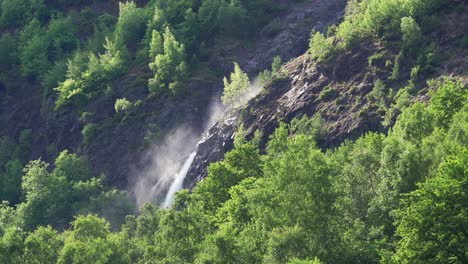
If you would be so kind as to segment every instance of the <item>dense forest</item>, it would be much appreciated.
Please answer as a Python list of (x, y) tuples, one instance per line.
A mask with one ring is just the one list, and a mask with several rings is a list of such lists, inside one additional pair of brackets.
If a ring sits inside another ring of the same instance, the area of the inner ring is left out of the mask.
[[(295, 117), (278, 121), (272, 132), (259, 128), (249, 132), (248, 121), (256, 109), (266, 110), (277, 88), (290, 79), (294, 58), (270, 57), (267, 68), (244, 72), (230, 46), (251, 47), (265, 26), (273, 36), (281, 30), (275, 18), (298, 4), (327, 1), (209, 0), (158, 0), (126, 2), (83, 0), (0, 0), (0, 263), (289, 263), (293, 264), (344, 263), (468, 263), (468, 73), (466, 69), (468, 53), (468, 7), (464, 0), (348, 0), (340, 20), (310, 34), (308, 49), (302, 52), (305, 63), (327, 71), (335, 62), (364, 53), (367, 72), (360, 73), (371, 88), (362, 93), (357, 84), (345, 91), (337, 86), (323, 85), (314, 103), (318, 105), (333, 102), (332, 110), (355, 107), (361, 120), (376, 114), (378, 126), (361, 130), (360, 134), (331, 143), (331, 128), (338, 123), (325, 112), (294, 111)], [(116, 143), (132, 152), (144, 151), (170, 133), (169, 125), (178, 125), (188, 111), (207, 105), (213, 96), (241, 115), (233, 140), (233, 147), (222, 159), (209, 165), (207, 178), (177, 193), (172, 208), (163, 208), (157, 200), (138, 208), (130, 188), (104, 172), (99, 155), (112, 157), (107, 148), (117, 139), (108, 131), (139, 130), (127, 144)], [(242, 98), (256, 80), (263, 89), (247, 106)], [(192, 84), (208, 79), (223, 88), (212, 92), (203, 82), (198, 91)], [(148, 111), (166, 118), (146, 124)], [(353, 83), (343, 73), (331, 71), (341, 83)], [(221, 54), (231, 63), (220, 66), (213, 53)], [(352, 71), (353, 65), (344, 65), (343, 71)], [(444, 40), (451, 33), (456, 39)]]

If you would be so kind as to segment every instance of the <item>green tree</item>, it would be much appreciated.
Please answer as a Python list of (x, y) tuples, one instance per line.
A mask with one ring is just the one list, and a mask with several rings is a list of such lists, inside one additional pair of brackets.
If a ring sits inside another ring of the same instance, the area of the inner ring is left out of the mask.
[(49, 52), (53, 61), (61, 58), (76, 48), (78, 44), (78, 38), (76, 37), (75, 26), (70, 15), (69, 17), (52, 19), (49, 23), (47, 30), (47, 38), (50, 42), (50, 49), (53, 50)]
[(267, 253), (264, 260), (265, 263), (287, 263), (290, 259), (297, 258), (305, 258), (308, 256), (307, 243), (306, 232), (302, 228), (298, 226), (289, 227), (273, 229), (269, 235), (269, 237)]
[(427, 179), (424, 183), (420, 184), (418, 189), (406, 196), (403, 200), (403, 209), (396, 211), (398, 222), (397, 234), (402, 238), (397, 242), (397, 250), (392, 259), (394, 263), (464, 263), (468, 261), (468, 255), (466, 249), (468, 247), (466, 229), (468, 225), (468, 213), (466, 209), (468, 202), (467, 194), (468, 186), (466, 167), (468, 160), (468, 152), (466, 148), (462, 148), (457, 154), (446, 159), (444, 163), (440, 165), (438, 175), (434, 178)]
[(15, 205), (20, 202), (21, 192), (21, 181), (23, 165), (20, 161), (16, 159), (12, 159), (6, 163), (4, 167), (4, 172), (0, 171), (0, 201), (8, 201), (11, 205)]
[(244, 37), (248, 35), (247, 18), (247, 13), (241, 2), (237, 0), (233, 0), (229, 1), (221, 1), (218, 11), (217, 18), (217, 24), (220, 32), (224, 35), (230, 37)]
[(69, 263), (83, 264), (88, 263), (114, 263), (118, 264), (123, 263), (130, 263), (124, 251), (124, 249), (119, 247), (117, 243), (115, 243), (111, 234), (109, 223), (104, 220), (93, 215), (89, 215), (87, 216), (78, 216), (72, 224), (72, 230), (66, 233), (63, 247), (59, 255), (58, 263), (68, 264)]
[(453, 115), (461, 109), (468, 101), (468, 89), (462, 84), (460, 80), (445, 79), (441, 82), (433, 82), (432, 84), (437, 90), (432, 93), (430, 105), (430, 111), (434, 114), (436, 121), (438, 125), (447, 128), (451, 123)]
[(22, 256), (24, 248), (24, 239), (25, 233), (18, 227), (13, 226), (5, 229), (0, 239), (0, 259), (1, 263), (22, 263)]
[(401, 20), (401, 26), (400, 24), (402, 34), (403, 44), (403, 48), (410, 53), (414, 52), (414, 51), (418, 45), (419, 41), (422, 39), (422, 35), (421, 30), (419, 26), (413, 18), (409, 17), (403, 17)]
[[(20, 218), (24, 221), (26, 230), (32, 230), (41, 225), (50, 225), (55, 228), (61, 229), (65, 228), (75, 215), (79, 213), (96, 213), (107, 216), (115, 223), (121, 223), (126, 214), (131, 213), (132, 209), (127, 199), (126, 195), (104, 186), (101, 179), (93, 177), (88, 161), (84, 158), (70, 153), (64, 150), (56, 159), (54, 168), (51, 173), (47, 170), (50, 165), (40, 160), (31, 161), (26, 167), (24, 171), (22, 186), (25, 197), (25, 201), (18, 205), (17, 211)], [(114, 209), (112, 213), (106, 213), (106, 208), (112, 205)]]
[(223, 95), (221, 99), (225, 105), (234, 106), (239, 106), (242, 102), (247, 92), (251, 85), (248, 75), (244, 73), (238, 64), (234, 62), (234, 72), (230, 76), (230, 81), (225, 76), (223, 80), (224, 86), (224, 90)]
[(327, 39), (322, 33), (318, 32), (312, 32), (309, 44), (309, 54), (310, 52), (312, 58), (317, 59), (317, 61), (324, 61), (327, 57), (331, 55), (333, 51), (333, 46), (332, 41), (331, 39)]
[(258, 77), (261, 84), (264, 85), (272, 81), (274, 75), (278, 74), (279, 71), (282, 65), (281, 62), (281, 57), (279, 56), (275, 56), (272, 63), (271, 67), (271, 71), (267, 69), (260, 73)]
[(7, 72), (12, 69), (13, 69), (17, 61), (16, 40), (9, 34), (2, 34), (1, 38), (0, 39), (0, 71), (3, 72)]
[(63, 246), (63, 240), (61, 234), (60, 234), (49, 226), (50, 227), (40, 227), (36, 230), (27, 236), (24, 242), (24, 253), (23, 257), (24, 263), (31, 264), (56, 263), (58, 259), (59, 252)]
[(91, 99), (101, 94), (105, 90), (109, 88), (110, 82), (120, 75), (124, 69), (124, 59), (116, 44), (108, 39), (106, 39), (105, 48), (105, 52), (97, 56), (92, 53), (89, 55), (86, 66), (76, 62), (82, 56), (77, 56), (77, 59), (71, 60), (68, 64), (67, 79), (59, 84), (59, 86), (55, 89), (58, 93), (58, 97), (56, 101), (56, 109), (59, 109), (71, 103), (76, 105), (79, 107), (84, 107), (89, 101)]
[(277, 74), (280, 70), (282, 65), (282, 61), (280, 56), (275, 56), (273, 60), (271, 68), (272, 68), (272, 74)]
[(3, 0), (0, 2), (1, 6), (0, 11), (1, 11), (0, 22), (0, 26), (4, 27), (21, 26), (25, 23), (29, 21), (32, 17), (41, 18), (46, 13), (44, 4), (42, 0), (37, 1), (31, 0)]
[(161, 39), (157, 32), (153, 32), (153, 37), (156, 38), (151, 41), (150, 54), (157, 56), (150, 58), (152, 61), (149, 65), (150, 69), (154, 72), (154, 77), (148, 80), (149, 91), (154, 94), (162, 93), (169, 90), (174, 95), (178, 95), (182, 93), (183, 87), (188, 75), (188, 67), (186, 61), (185, 46), (177, 41), (168, 26), (166, 28), (163, 37), (163, 49), (161, 49), (160, 43)]
[(119, 15), (115, 30), (116, 42), (119, 47), (128, 48), (135, 48), (140, 39), (144, 36), (146, 23), (147, 18), (145, 10), (137, 7), (135, 3), (132, 0), (131, 2), (119, 3)]
[(48, 41), (46, 32), (37, 19), (33, 19), (20, 33), (19, 42), (19, 58), (21, 65), (21, 71), (24, 76), (29, 77), (36, 77), (40, 76), (46, 72), (50, 64), (48, 56), (49, 41)]

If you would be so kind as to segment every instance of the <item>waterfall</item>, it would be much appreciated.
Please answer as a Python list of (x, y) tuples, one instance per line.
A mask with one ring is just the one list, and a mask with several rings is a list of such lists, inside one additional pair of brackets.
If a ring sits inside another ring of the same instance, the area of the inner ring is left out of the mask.
[(174, 194), (182, 189), (184, 180), (189, 169), (196, 155), (196, 151), (190, 154), (190, 155), (184, 163), (183, 165), (177, 174), (168, 192), (167, 193), (163, 203), (162, 207), (166, 208), (172, 206), (172, 205), (174, 201)]
[[(212, 100), (206, 115), (206, 120), (203, 125), (204, 133), (196, 132), (189, 126), (183, 124), (169, 133), (163, 140), (152, 146), (142, 159), (144, 166), (135, 168), (133, 188), (137, 206), (141, 207), (148, 202), (158, 203), (162, 201), (161, 206), (165, 208), (172, 206), (175, 193), (181, 190), (186, 176), (196, 156), (196, 152), (192, 152), (197, 146), (201, 139), (209, 130), (214, 124), (222, 119), (229, 107), (223, 105), (217, 98)], [(252, 85), (244, 95), (240, 96), (244, 104), (261, 91), (261, 87), (257, 78), (253, 81)], [(191, 153), (182, 165), (181, 157), (186, 157), (187, 153)]]

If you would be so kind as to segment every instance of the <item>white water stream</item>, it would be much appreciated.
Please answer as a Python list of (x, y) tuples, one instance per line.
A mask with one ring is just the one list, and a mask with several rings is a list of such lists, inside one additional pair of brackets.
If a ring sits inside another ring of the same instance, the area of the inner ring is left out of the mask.
[[(193, 152), (202, 136), (201, 134), (195, 133), (189, 127), (182, 125), (171, 133), (161, 142), (152, 148), (144, 159), (148, 165), (144, 168), (137, 171), (135, 176), (136, 180), (133, 189), (138, 207), (140, 207), (149, 202), (162, 202), (161, 207), (166, 208), (171, 207), (174, 201), (175, 194), (182, 189), (185, 178), (196, 156), (196, 152)], [(214, 100), (208, 112), (205, 125), (205, 134), (211, 126), (221, 119), (227, 108), (221, 104), (216, 100)], [(256, 95), (262, 90), (257, 77), (251, 87), (241, 96), (243, 104)], [(189, 157), (183, 162), (179, 159), (182, 157)], [(189, 152), (191, 154), (186, 156)]]
[(193, 161), (196, 155), (196, 151), (190, 154), (190, 155), (184, 163), (182, 167), (179, 172), (178, 172), (174, 181), (170, 187), (170, 188), (164, 200), (162, 207), (165, 208), (172, 206), (174, 199), (175, 193), (179, 191), (183, 188), (183, 184), (184, 180)]

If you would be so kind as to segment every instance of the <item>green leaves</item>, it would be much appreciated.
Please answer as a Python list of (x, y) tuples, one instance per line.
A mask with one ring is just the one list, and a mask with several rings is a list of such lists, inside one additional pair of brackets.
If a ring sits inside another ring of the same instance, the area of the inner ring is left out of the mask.
[(221, 99), (224, 104), (235, 107), (239, 106), (245, 100), (244, 98), (248, 90), (250, 89), (251, 85), (248, 75), (243, 72), (238, 64), (234, 62), (234, 72), (230, 74), (230, 79), (224, 77), (223, 81), (224, 85), (224, 90), (223, 95)]
[(52, 263), (56, 263), (58, 258), (59, 253), (63, 245), (63, 239), (62, 235), (55, 230), (49, 226), (47, 227), (40, 227), (36, 230), (28, 235), (25, 239), (24, 244), (24, 255), (23, 257), (24, 263), (31, 264)]
[(436, 92), (433, 92), (431, 99), (430, 110), (435, 116), (437, 124), (445, 128), (451, 123), (453, 115), (457, 112), (463, 107), (466, 107), (468, 100), (468, 91), (467, 87), (462, 84), (460, 80), (445, 79), (441, 82), (434, 82), (431, 84), (437, 88)]
[(418, 44), (421, 40), (422, 39), (422, 35), (420, 27), (412, 17), (403, 17), (401, 20), (401, 26), (400, 24), (402, 34), (403, 46), (404, 49), (410, 53), (415, 51)]
[(105, 48), (105, 52), (97, 56), (90, 52), (87, 63), (88, 64), (81, 65), (83, 61), (82, 57), (78, 55), (77, 60), (70, 60), (68, 64), (67, 79), (59, 84), (59, 86), (55, 89), (58, 93), (58, 97), (56, 101), (56, 110), (69, 104), (74, 104), (79, 107), (85, 107), (89, 101), (89, 100), (103, 93), (109, 86), (110, 82), (119, 76), (124, 71), (124, 59), (116, 44), (108, 39), (106, 39)]
[(185, 46), (177, 41), (168, 26), (165, 31), (162, 37), (155, 29), (152, 33), (152, 38), (150, 46), (150, 54), (152, 62), (149, 65), (150, 69), (154, 72), (154, 77), (148, 80), (149, 91), (153, 94), (158, 94), (170, 91), (172, 95), (180, 95), (183, 91), (184, 85), (189, 73), (189, 69), (186, 61)]
[(466, 249), (468, 245), (467, 241), (466, 226), (468, 226), (468, 213), (466, 207), (468, 203), (468, 188), (467, 171), (468, 153), (466, 147), (455, 155), (448, 157), (445, 162), (440, 165), (438, 176), (429, 179), (420, 185), (419, 189), (406, 196), (403, 200), (404, 207), (397, 211), (398, 223), (397, 234), (402, 238), (398, 241), (396, 253), (393, 257), (394, 263), (465, 263), (468, 259)]
[(25, 223), (24, 228), (31, 231), (40, 225), (51, 225), (56, 228), (64, 228), (71, 220), (74, 215), (78, 213), (88, 213), (90, 212), (104, 214), (107, 207), (114, 203), (114, 213), (105, 215), (111, 220), (121, 223), (125, 214), (131, 212), (132, 208), (126, 202), (126, 196), (116, 192), (108, 192), (108, 188), (104, 187), (102, 181), (93, 177), (87, 160), (74, 154), (69, 154), (68, 151), (63, 151), (58, 157), (55, 162), (55, 169), (51, 172), (48, 171), (49, 164), (39, 160), (32, 161), (26, 166), (22, 186), (25, 197), (25, 201), (19, 205), (17, 210), (19, 215)]
[(118, 46), (125, 49), (129, 47), (135, 48), (135, 44), (139, 42), (145, 33), (147, 18), (145, 10), (142, 8), (137, 8), (135, 2), (131, 1), (132, 2), (119, 3), (119, 15), (115, 31), (115, 39)]

